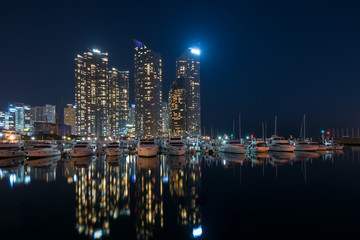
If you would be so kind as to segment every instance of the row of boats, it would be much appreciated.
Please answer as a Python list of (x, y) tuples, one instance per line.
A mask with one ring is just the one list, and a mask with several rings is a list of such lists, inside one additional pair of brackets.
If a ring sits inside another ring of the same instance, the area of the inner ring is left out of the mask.
[[(282, 137), (275, 137), (275, 136), (265, 141), (254, 139), (247, 144), (240, 141), (232, 140), (226, 140), (218, 144), (203, 144), (204, 148), (206, 148), (208, 152), (219, 152), (241, 154), (247, 152), (264, 152), (271, 151), (282, 152), (305, 151), (315, 151), (340, 150), (344, 147), (331, 141), (325, 141), (324, 145), (315, 142), (295, 140), (288, 140)], [(39, 143), (29, 147), (24, 148), (23, 142), (13, 142), (9, 141), (0, 143), (0, 158), (17, 157), (25, 156), (28, 158), (36, 158), (58, 156), (62, 154), (56, 143)], [(180, 156), (185, 155), (188, 151), (188, 147), (181, 137), (172, 137), (161, 146), (160, 147), (162, 152), (165, 152), (170, 155)], [(159, 146), (153, 139), (139, 139), (136, 149), (138, 156), (143, 157), (152, 157), (157, 155), (160, 151)], [(98, 145), (85, 142), (76, 142), (68, 152), (71, 157), (83, 157), (93, 155), (97, 151)], [(114, 156), (125, 155), (130, 153), (129, 147), (121, 145), (119, 142), (110, 142), (105, 145), (104, 151), (107, 156)]]
[[(24, 143), (19, 141), (6, 141), (0, 143), (0, 158), (21, 157), (25, 156), (30, 159), (47, 157), (60, 156), (62, 153), (56, 144), (47, 142), (39, 143), (24, 149)], [(92, 155), (96, 153), (98, 146), (87, 142), (76, 142), (69, 151), (70, 157), (84, 157)], [(139, 156), (144, 157), (151, 157), (156, 156), (159, 151), (159, 146), (151, 139), (141, 139), (138, 144), (136, 150)], [(176, 155), (180, 156), (185, 154), (186, 146), (182, 139), (178, 137), (171, 138), (167, 145), (167, 150), (170, 155)], [(104, 147), (104, 151), (107, 156), (116, 156), (129, 154), (130, 150), (127, 146), (123, 146), (118, 142), (110, 142)]]
[(249, 144), (244, 144), (239, 141), (233, 140), (227, 140), (222, 142), (218, 149), (219, 152), (232, 153), (244, 153), (248, 151), (253, 152), (265, 152), (269, 151), (282, 152), (307, 151), (315, 151), (338, 150), (342, 150), (343, 146), (332, 141), (328, 140), (323, 144), (315, 142), (298, 140), (288, 140), (282, 137), (273, 136), (273, 137), (266, 141), (253, 139)]

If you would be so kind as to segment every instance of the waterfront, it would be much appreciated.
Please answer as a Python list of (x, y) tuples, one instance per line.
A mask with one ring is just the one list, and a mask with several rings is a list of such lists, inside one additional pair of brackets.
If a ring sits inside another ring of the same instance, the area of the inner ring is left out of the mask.
[[(256, 155), (240, 154), (221, 154), (215, 157), (203, 155), (180, 157), (169, 157), (165, 155), (159, 155), (155, 158), (139, 158), (135, 156), (126, 156), (117, 161), (107, 159), (103, 156), (73, 159), (61, 159), (51, 158), (42, 162), (24, 162), (12, 167), (1, 167), (0, 178), (0, 213), (0, 230), (4, 239), (34, 238), (40, 239), (84, 239), (94, 238), (113, 239), (194, 239), (198, 234), (200, 239), (260, 238), (270, 237), (291, 238), (310, 238), (347, 237), (354, 236), (360, 215), (359, 201), (360, 197), (359, 175), (360, 165), (360, 148), (348, 148), (343, 151), (331, 152), (305, 152), (260, 154)], [(0, 164), (4, 166), (4, 160), (0, 160)]]

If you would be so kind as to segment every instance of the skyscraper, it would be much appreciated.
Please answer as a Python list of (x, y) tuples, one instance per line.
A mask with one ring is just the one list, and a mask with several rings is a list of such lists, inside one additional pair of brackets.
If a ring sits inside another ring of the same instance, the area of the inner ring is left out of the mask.
[(112, 68), (109, 72), (109, 135), (113, 136), (126, 135), (126, 125), (129, 120), (129, 71), (120, 71), (116, 68)]
[(52, 123), (56, 123), (56, 106), (54, 105), (46, 104), (45, 106), (41, 106), (31, 107), (31, 120), (33, 123), (35, 122)]
[(186, 127), (188, 135), (193, 136), (201, 136), (201, 118), (200, 95), (200, 50), (193, 48), (188, 48), (182, 55), (177, 58), (176, 63), (176, 77), (179, 78), (183, 77), (185, 81), (185, 88), (187, 93), (186, 100), (186, 112), (187, 117), (186, 122)]
[(6, 117), (5, 118), (6, 124), (5, 128), (9, 130), (14, 130), (18, 132), (23, 133), (31, 134), (33, 129), (33, 126), (31, 122), (30, 113), (30, 106), (23, 103), (19, 103), (17, 102), (15, 103), (9, 103), (9, 111)]
[(71, 104), (67, 104), (67, 108), (64, 108), (64, 124), (70, 126), (71, 126), (71, 134), (74, 134), (76, 130), (76, 121), (75, 123), (76, 115), (76, 111), (73, 105)]
[(185, 136), (187, 129), (187, 101), (188, 95), (186, 89), (186, 82), (184, 78), (180, 77), (175, 80), (172, 84), (170, 88), (169, 95), (169, 101), (170, 123), (170, 134), (173, 136)]
[(109, 86), (108, 69), (108, 53), (103, 53), (96, 49), (93, 49), (78, 55), (75, 59), (75, 93), (76, 115), (76, 132), (78, 135), (89, 136), (103, 137), (108, 135), (108, 115), (109, 103), (108, 90)]
[(161, 55), (147, 48), (147, 46), (135, 39), (135, 53), (134, 57), (135, 69), (135, 106), (136, 104), (135, 113), (135, 119), (136, 135), (139, 137), (152, 137), (161, 136), (162, 129), (161, 116), (162, 88), (162, 62)]

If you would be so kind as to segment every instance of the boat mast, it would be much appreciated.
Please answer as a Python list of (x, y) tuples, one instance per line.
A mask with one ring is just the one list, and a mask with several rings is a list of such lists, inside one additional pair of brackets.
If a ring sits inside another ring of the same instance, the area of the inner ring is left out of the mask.
[(304, 135), (303, 133), (304, 139), (303, 139), (305, 142), (305, 113), (304, 115), (304, 119), (303, 117), (304, 125)]
[(277, 117), (275, 114), (275, 137), (277, 137)]
[(239, 139), (241, 143), (241, 114), (239, 114)]

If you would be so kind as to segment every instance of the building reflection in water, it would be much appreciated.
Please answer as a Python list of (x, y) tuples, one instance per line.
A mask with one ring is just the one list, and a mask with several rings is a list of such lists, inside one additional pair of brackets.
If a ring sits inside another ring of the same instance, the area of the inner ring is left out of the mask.
[(163, 198), (162, 165), (159, 164), (159, 158), (157, 157), (148, 158), (138, 157), (136, 167), (136, 187), (135, 196), (136, 206), (135, 210), (136, 218), (136, 231), (137, 239), (149, 239), (153, 237), (154, 232), (164, 227), (163, 212)]
[(77, 169), (75, 190), (76, 194), (76, 227), (79, 233), (94, 238), (100, 238), (103, 236), (108, 236), (110, 232), (109, 219), (109, 213), (107, 207), (106, 191), (107, 187), (106, 174), (108, 167), (104, 162), (100, 160), (95, 163), (78, 165)]
[(169, 188), (172, 199), (177, 203), (178, 214), (178, 218), (177, 220), (178, 224), (188, 226), (194, 227), (198, 227), (201, 223), (200, 205), (199, 207), (200, 200), (199, 196), (201, 183), (200, 179), (201, 175), (201, 168), (200, 164), (198, 160), (194, 155), (190, 157), (187, 164), (186, 161), (185, 156), (169, 156)]
[[(133, 156), (128, 156), (117, 159), (105, 159), (105, 157), (88, 157), (61, 161), (57, 158), (40, 159), (33, 161), (26, 161), (22, 158), (16, 159), (0, 159), (0, 180), (9, 180), (11, 188), (17, 184), (29, 184), (36, 180), (54, 181), (61, 174), (68, 183), (75, 185), (76, 213), (76, 228), (79, 234), (89, 238), (102, 238), (110, 235), (110, 220), (122, 217), (130, 219), (130, 215), (134, 212), (136, 238), (141, 239), (149, 239), (156, 237), (155, 233), (160, 231), (167, 225), (164, 221), (164, 193), (169, 193), (177, 211), (177, 224), (191, 228), (195, 237), (202, 234), (201, 225), (202, 221), (201, 212), (201, 175), (202, 167), (222, 167), (228, 169), (240, 170), (240, 182), (241, 180), (241, 169), (249, 167), (262, 167), (264, 176), (267, 168), (274, 169), (277, 177), (277, 168), (287, 165), (301, 166), (306, 183), (306, 170), (313, 160), (332, 162), (336, 155), (340, 160), (345, 152), (312, 152), (245, 154), (237, 155), (221, 154), (217, 156), (170, 156), (162, 155), (152, 158), (144, 158)], [(203, 166), (200, 161), (204, 161)]]

